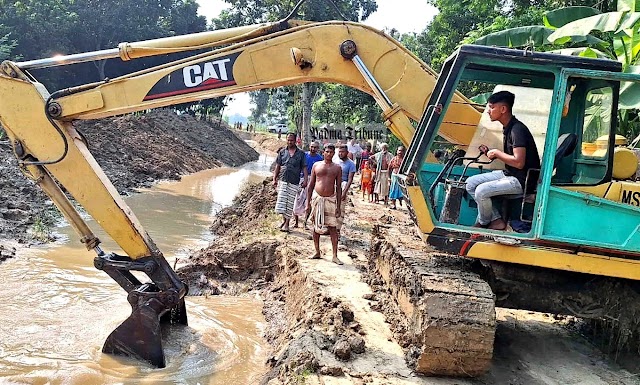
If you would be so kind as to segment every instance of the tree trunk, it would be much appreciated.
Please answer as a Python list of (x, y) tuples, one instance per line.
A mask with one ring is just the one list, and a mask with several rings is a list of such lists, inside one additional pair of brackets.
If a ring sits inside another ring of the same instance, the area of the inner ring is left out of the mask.
[(107, 60), (96, 60), (98, 61), (93, 61), (93, 63), (95, 66), (98, 72), (98, 75), (100, 80), (104, 80), (106, 78), (105, 73), (105, 68)]
[(302, 86), (302, 95), (301, 99), (302, 109), (302, 139), (302, 145), (307, 148), (312, 139), (311, 136), (311, 129), (312, 107), (315, 97), (317, 90), (317, 84), (313, 83), (303, 83)]

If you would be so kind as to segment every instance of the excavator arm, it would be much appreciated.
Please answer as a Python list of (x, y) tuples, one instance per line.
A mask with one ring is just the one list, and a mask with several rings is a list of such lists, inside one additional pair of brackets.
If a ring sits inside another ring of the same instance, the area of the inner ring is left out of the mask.
[[(272, 23), (134, 43), (121, 43), (117, 49), (18, 63), (5, 61), (0, 68), (0, 120), (10, 139), (22, 170), (44, 190), (80, 235), (87, 248), (96, 250), (95, 266), (106, 272), (126, 290), (133, 314), (110, 335), (103, 348), (104, 352), (133, 356), (161, 367), (165, 365), (160, 336), (160, 321), (187, 323), (184, 300), (187, 290), (89, 152), (83, 137), (73, 128), (72, 121), (80, 119), (94, 119), (241, 92), (306, 82), (328, 82), (344, 84), (371, 94), (382, 108), (384, 120), (390, 130), (406, 144), (411, 141), (414, 129), (409, 119), (419, 120), (435, 84), (435, 73), (395, 40), (367, 26), (345, 22), (310, 23), (295, 21)], [(157, 67), (100, 82), (50, 93), (28, 73), (29, 69), (116, 57), (125, 60), (204, 48), (213, 50)], [(456, 96), (459, 122), (447, 122), (441, 132), (446, 139), (459, 144), (469, 144), (475, 128), (464, 123), (477, 121), (478, 112), (460, 96)], [(103, 253), (97, 239), (70, 202), (61, 186), (84, 208), (122, 249), (127, 256)], [(153, 283), (142, 284), (131, 271), (145, 272)]]

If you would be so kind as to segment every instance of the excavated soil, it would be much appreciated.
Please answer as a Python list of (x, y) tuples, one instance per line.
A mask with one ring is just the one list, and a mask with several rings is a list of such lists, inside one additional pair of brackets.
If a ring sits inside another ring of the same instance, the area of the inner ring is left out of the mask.
[(244, 140), (251, 140), (255, 142), (259, 148), (266, 151), (275, 152), (286, 145), (286, 138), (283, 134), (279, 140), (276, 134), (256, 133), (249, 133), (245, 131), (235, 130), (233, 132), (240, 138)]
[(231, 206), (221, 209), (210, 229), (217, 236), (208, 247), (198, 251), (190, 257), (187, 265), (177, 270), (178, 274), (190, 287), (189, 294), (194, 295), (225, 294), (239, 294), (261, 287), (267, 282), (273, 281), (276, 266), (281, 258), (278, 248), (282, 242), (275, 237), (275, 230), (266, 226), (275, 216), (272, 210), (275, 204), (277, 194), (271, 183), (271, 178), (266, 178), (261, 185), (246, 186), (238, 195)]
[[(247, 187), (231, 206), (221, 211), (211, 228), (216, 237), (210, 246), (196, 253), (178, 272), (192, 289), (191, 294), (259, 294), (264, 301), (263, 312), (267, 321), (265, 337), (274, 350), (267, 362), (269, 369), (262, 384), (557, 384), (574, 383), (597, 384), (638, 384), (637, 376), (617, 366), (611, 357), (598, 350), (578, 333), (579, 319), (525, 311), (497, 308), (494, 322), (497, 326), (490, 369), (486, 374), (473, 379), (422, 376), (415, 372), (418, 345), (413, 327), (389, 285), (384, 283), (372, 261), (381, 244), (378, 233), (399, 230), (404, 236), (394, 236), (393, 241), (402, 251), (407, 247), (419, 247), (422, 241), (414, 234), (413, 226), (405, 210), (390, 210), (381, 206), (363, 203), (354, 194), (341, 234), (339, 257), (346, 265), (338, 266), (330, 262), (328, 240), (321, 240), (324, 260), (308, 260), (313, 248), (309, 232), (299, 228), (286, 235), (278, 230), (279, 218), (273, 212), (276, 194), (268, 177), (260, 184)], [(415, 273), (408, 270), (395, 272), (395, 280), (409, 284)], [(467, 262), (454, 262), (466, 269)]]
[[(178, 115), (167, 109), (98, 120), (77, 122), (76, 127), (87, 138), (91, 152), (121, 194), (127, 194), (139, 187), (147, 187), (162, 179), (179, 179), (182, 175), (223, 165), (236, 166), (258, 159), (258, 153), (243, 141), (238, 139), (223, 123), (222, 127), (198, 120), (190, 115)], [(0, 199), (0, 239), (12, 239), (24, 244), (47, 236), (46, 228), (53, 224), (58, 217), (57, 212), (45, 195), (19, 171), (9, 141), (0, 141), (0, 188), (2, 192)]]
[[(620, 368), (577, 333), (579, 320), (524, 311), (496, 309), (497, 328), (491, 370), (477, 379), (419, 377), (409, 366), (416, 344), (409, 330), (410, 326), (389, 289), (371, 269), (372, 232), (375, 227), (414, 229), (404, 210), (392, 211), (381, 206), (362, 203), (353, 195), (355, 206), (347, 207), (346, 225), (343, 229), (339, 256), (346, 264), (339, 267), (325, 259), (307, 260), (312, 250), (309, 233), (299, 228), (287, 235), (278, 231), (278, 218), (273, 212), (276, 194), (268, 177), (263, 183), (249, 187), (240, 194), (233, 205), (220, 212), (210, 229), (216, 235), (210, 246), (195, 253), (177, 272), (188, 282), (191, 294), (200, 295), (257, 293), (264, 299), (265, 337), (271, 344), (273, 351), (267, 363), (270, 369), (263, 379), (264, 384), (554, 384), (576, 383), (597, 384), (637, 384), (637, 376)], [(134, 115), (78, 124), (96, 158), (121, 193), (128, 193), (137, 187), (147, 186), (160, 179), (177, 179), (183, 174), (221, 165), (237, 165), (257, 158), (258, 154), (232, 133), (187, 116), (177, 116), (168, 111), (156, 111), (145, 115)], [(34, 234), (28, 230), (37, 228), (56, 218), (51, 205), (34, 185), (21, 174), (16, 166), (9, 143), (0, 141), (0, 189), (0, 238), (31, 242)], [(268, 150), (275, 151), (284, 144), (272, 135), (256, 134), (250, 138)], [(18, 243), (2, 242), (0, 260), (11, 257)], [(409, 242), (421, 242), (409, 230)], [(328, 253), (327, 241), (323, 240), (323, 253)]]

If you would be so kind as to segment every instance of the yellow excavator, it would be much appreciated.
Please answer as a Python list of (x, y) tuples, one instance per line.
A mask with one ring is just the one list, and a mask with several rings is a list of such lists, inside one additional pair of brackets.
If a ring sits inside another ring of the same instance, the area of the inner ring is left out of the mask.
[[(136, 358), (164, 368), (160, 323), (188, 324), (184, 301), (187, 290), (89, 152), (84, 138), (73, 128), (73, 120), (100, 118), (241, 92), (305, 82), (328, 82), (344, 84), (372, 95), (381, 108), (385, 124), (409, 149), (402, 167), (403, 185), (416, 223), (429, 244), (456, 255), (633, 280), (639, 280), (640, 209), (617, 201), (634, 201), (638, 183), (616, 180), (614, 125), (619, 81), (630, 80), (615, 63), (572, 58), (555, 63), (557, 57), (490, 48), (464, 47), (449, 59), (440, 77), (394, 39), (366, 25), (337, 21), (314, 23), (290, 20), (132, 43), (122, 43), (114, 49), (22, 62), (4, 61), (0, 66), (0, 121), (10, 139), (21, 170), (43, 189), (77, 232), (87, 249), (95, 252), (94, 266), (108, 274), (127, 292), (133, 313), (108, 337), (102, 351)], [(474, 143), (492, 144), (496, 129), (485, 125), (482, 106), (456, 92), (458, 85), (480, 83), (515, 90), (518, 103), (532, 95), (548, 102), (548, 110), (527, 112), (537, 118), (547, 113), (547, 125), (541, 123), (536, 138), (543, 150), (543, 167), (536, 178), (538, 189), (532, 204), (521, 196), (511, 199), (512, 215), (533, 224), (526, 234), (471, 228), (475, 205), (467, 196), (453, 197), (467, 176), (484, 170)], [(50, 93), (28, 70), (113, 58), (128, 60), (192, 50), (209, 51), (120, 77)], [(568, 204), (608, 222), (613, 214), (623, 216), (627, 227), (610, 242), (604, 231), (564, 230), (568, 215), (555, 212), (557, 207)], [(63, 191), (71, 195), (123, 250), (125, 255), (106, 252)], [(609, 107), (609, 129), (587, 139), (583, 123), (586, 110)], [(575, 133), (573, 152), (563, 154), (558, 165), (553, 164), (559, 133)], [(589, 139), (599, 152), (594, 156), (578, 151)], [(144, 272), (151, 281), (143, 284), (132, 272)], [(443, 161), (441, 151), (460, 154)], [(452, 373), (435, 368), (428, 370), (431, 374)], [(561, 112), (566, 103), (569, 111), (567, 117)], [(591, 244), (583, 238), (597, 237)], [(595, 143), (604, 135), (604, 145)], [(535, 87), (543, 96), (529, 90)]]
[[(72, 126), (74, 120), (99, 118), (258, 89), (311, 81), (343, 83), (374, 95), (380, 104), (393, 131), (407, 144), (414, 133), (409, 118), (420, 119), (429, 93), (414, 87), (417, 81), (428, 87), (434, 84), (435, 74), (406, 49), (387, 36), (366, 26), (344, 22), (309, 23), (298, 21), (277, 22), (133, 43), (122, 43), (116, 49), (22, 62), (4, 61), (0, 67), (0, 121), (11, 142), (20, 167), (51, 199), (77, 232), (88, 250), (95, 250), (94, 266), (109, 274), (128, 294), (133, 313), (108, 338), (104, 345), (103, 352), (135, 357), (158, 367), (165, 367), (160, 328), (162, 322), (188, 324), (183, 298), (188, 290), (169, 265), (160, 251), (122, 199), (88, 150), (86, 141)], [(204, 49), (211, 49), (191, 57), (117, 78), (61, 90), (51, 93), (30, 74), (29, 70), (118, 57), (124, 61), (156, 55)], [(63, 191), (72, 196), (121, 248), (126, 255), (105, 252), (100, 246), (100, 241), (92, 232)], [(150, 283), (142, 283), (132, 272), (142, 272), (150, 278)]]

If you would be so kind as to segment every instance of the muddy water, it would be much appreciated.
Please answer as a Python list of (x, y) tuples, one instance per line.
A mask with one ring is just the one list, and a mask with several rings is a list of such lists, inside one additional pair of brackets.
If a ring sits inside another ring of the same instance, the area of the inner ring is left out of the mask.
[[(257, 298), (217, 297), (187, 297), (189, 327), (173, 327), (168, 338), (163, 338), (168, 368), (155, 369), (135, 361), (102, 354), (101, 347), (107, 336), (130, 312), (125, 292), (105, 274), (96, 270), (92, 265), (93, 253), (85, 250), (68, 225), (57, 229), (62, 240), (51, 246), (24, 250), (15, 258), (5, 261), (0, 268), (0, 383), (57, 384), (254, 384), (264, 372), (267, 347), (260, 337), (264, 320), (260, 312), (261, 304)], [(205, 171), (185, 177), (179, 182), (167, 182), (125, 199), (170, 261), (185, 257), (189, 251), (206, 245), (211, 218), (221, 207), (230, 204), (239, 187), (249, 180), (263, 180), (272, 159), (262, 156), (259, 161), (251, 163), (240, 169), (218, 169)], [(117, 247), (90, 221), (90, 226), (104, 242), (102, 246), (106, 251), (118, 251)]]

